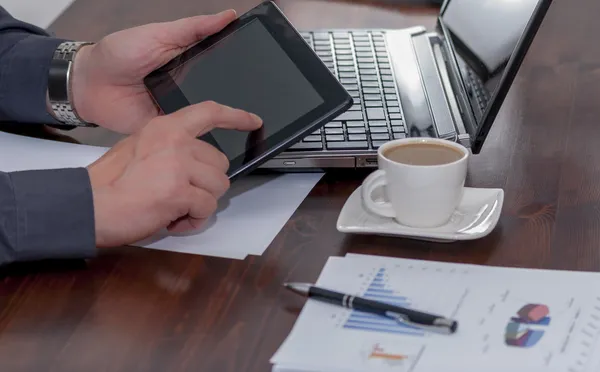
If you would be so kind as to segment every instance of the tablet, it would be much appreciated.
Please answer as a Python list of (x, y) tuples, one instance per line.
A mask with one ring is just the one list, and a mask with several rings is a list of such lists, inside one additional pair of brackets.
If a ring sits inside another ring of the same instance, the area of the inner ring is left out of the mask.
[(228, 176), (232, 179), (251, 171), (341, 114), (353, 104), (353, 99), (273, 2), (265, 2), (236, 19), (220, 32), (203, 40), (145, 78), (145, 84), (157, 104), (166, 115), (188, 105), (211, 100), (225, 105), (255, 113), (263, 119), (263, 127), (253, 132), (217, 129), (200, 138), (215, 146), (229, 158), (230, 164)]

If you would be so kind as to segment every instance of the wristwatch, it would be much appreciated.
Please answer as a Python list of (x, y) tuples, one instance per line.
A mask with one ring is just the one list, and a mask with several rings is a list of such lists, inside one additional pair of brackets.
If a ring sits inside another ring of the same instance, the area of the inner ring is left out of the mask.
[(79, 42), (65, 41), (58, 46), (55, 51), (51, 61), (48, 78), (47, 99), (48, 109), (59, 122), (66, 125), (87, 127), (96, 125), (82, 120), (77, 113), (73, 103), (71, 84), (71, 77), (75, 55), (82, 46), (93, 44), (88, 42)]

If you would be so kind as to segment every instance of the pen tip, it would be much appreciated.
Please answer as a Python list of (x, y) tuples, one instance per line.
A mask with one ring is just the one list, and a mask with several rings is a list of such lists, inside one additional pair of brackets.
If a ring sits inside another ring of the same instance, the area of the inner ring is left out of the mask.
[(459, 322), (453, 321), (450, 328), (451, 332), (451, 333), (455, 333), (457, 331), (458, 323)]

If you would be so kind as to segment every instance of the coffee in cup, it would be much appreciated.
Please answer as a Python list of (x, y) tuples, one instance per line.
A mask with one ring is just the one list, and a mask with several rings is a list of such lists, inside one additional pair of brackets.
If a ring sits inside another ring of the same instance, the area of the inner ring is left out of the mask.
[[(461, 200), (466, 176), (469, 151), (463, 146), (455, 142), (432, 138), (407, 138), (388, 142), (378, 149), (378, 159), (379, 169), (366, 178), (362, 186), (362, 198), (366, 209), (377, 215), (393, 218), (399, 223), (406, 226), (421, 228), (437, 227), (448, 222)], [(385, 186), (386, 202), (376, 202), (373, 198), (374, 190)]]

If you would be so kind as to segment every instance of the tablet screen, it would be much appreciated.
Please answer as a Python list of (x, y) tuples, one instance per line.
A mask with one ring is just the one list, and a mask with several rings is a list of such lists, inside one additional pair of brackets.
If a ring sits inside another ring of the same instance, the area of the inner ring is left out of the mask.
[(300, 118), (323, 103), (323, 99), (261, 22), (255, 19), (169, 73), (190, 105), (209, 100), (257, 114), (262, 118), (264, 124), (262, 130), (252, 135), (246, 132), (218, 129), (211, 131), (211, 135), (219, 148), (232, 160)]

